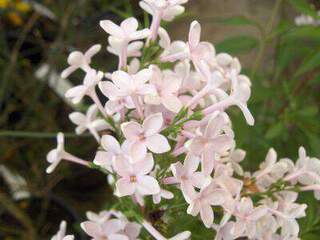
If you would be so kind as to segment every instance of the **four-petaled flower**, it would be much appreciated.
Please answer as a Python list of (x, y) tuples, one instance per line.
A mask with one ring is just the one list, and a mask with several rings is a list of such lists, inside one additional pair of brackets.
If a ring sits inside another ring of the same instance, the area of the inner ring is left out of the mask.
[(160, 192), (160, 187), (157, 181), (154, 177), (148, 175), (154, 167), (154, 162), (152, 154), (148, 153), (144, 159), (135, 162), (131, 161), (128, 156), (121, 155), (117, 157), (114, 161), (114, 169), (116, 173), (120, 176), (116, 183), (116, 192), (119, 197), (131, 195), (137, 193), (141, 195), (151, 195), (156, 194)]
[(148, 149), (154, 153), (164, 153), (170, 151), (170, 146), (167, 139), (163, 135), (159, 134), (163, 125), (163, 118), (161, 113), (157, 113), (149, 116), (145, 119), (142, 125), (138, 123), (133, 121), (124, 123), (120, 126), (125, 137), (130, 143), (131, 147), (131, 151), (134, 156), (144, 156)]

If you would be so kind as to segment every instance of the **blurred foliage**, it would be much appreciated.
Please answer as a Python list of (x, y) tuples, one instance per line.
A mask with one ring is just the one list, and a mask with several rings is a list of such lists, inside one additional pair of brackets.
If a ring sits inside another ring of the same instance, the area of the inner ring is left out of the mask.
[[(110, 206), (111, 198), (104, 175), (94, 171), (64, 164), (51, 177), (44, 174), (46, 152), (53, 147), (55, 131), (73, 132), (73, 127), (66, 115), (73, 110), (49, 88), (47, 84), (36, 79), (35, 72), (44, 62), (50, 66), (50, 71), (60, 72), (64, 67), (68, 53), (75, 49), (85, 50), (94, 43), (103, 43), (106, 47), (107, 37), (99, 28), (98, 20), (109, 19), (118, 22), (123, 18), (133, 15), (137, 16), (142, 23), (148, 24), (149, 20), (138, 8), (138, 1), (116, 0), (48, 0), (36, 1), (0, 0), (0, 124), (0, 164), (25, 177), (32, 198), (19, 201), (12, 199), (5, 181), (0, 176), (0, 239), (45, 239), (57, 230), (60, 219), (66, 219), (73, 225), (71, 231), (79, 234), (78, 239), (87, 239), (79, 232), (79, 224), (86, 210), (98, 210)], [(249, 105), (256, 119), (256, 125), (252, 127), (247, 126), (240, 112), (235, 107), (230, 110), (238, 146), (247, 151), (247, 158), (244, 165), (247, 170), (255, 170), (264, 158), (268, 148), (273, 147), (277, 150), (279, 157), (289, 157), (296, 160), (298, 147), (302, 145), (306, 147), (309, 155), (320, 157), (320, 115), (319, 111), (320, 95), (320, 27), (310, 26), (296, 27), (291, 14), (306, 14), (316, 17), (320, 5), (318, 1), (296, 0), (276, 0), (272, 15), (268, 21), (262, 23), (242, 15), (212, 21), (212, 25), (220, 25), (244, 28), (253, 28), (257, 34), (253, 35), (233, 35), (216, 44), (217, 52), (227, 52), (241, 58), (254, 58), (242, 70), (252, 79), (252, 95)], [(212, 232), (205, 229), (202, 224), (190, 225), (192, 216), (179, 216), (179, 211), (185, 211), (186, 205), (180, 206), (179, 197), (169, 204), (169, 210), (175, 213), (175, 219), (164, 219), (171, 224), (163, 224), (165, 213), (161, 212), (161, 206), (168, 205), (164, 200), (158, 209), (150, 209), (152, 222), (161, 230), (170, 234), (186, 228), (193, 229), (193, 239), (200, 239), (206, 232), (208, 240), (212, 238)], [(320, 234), (319, 204), (308, 194), (304, 194), (300, 199), (309, 203), (308, 216), (301, 221), (301, 239), (306, 240), (316, 240)], [(83, 138), (67, 138), (67, 149), (74, 153), (85, 158), (92, 159), (95, 148), (94, 140)], [(106, 70), (112, 71), (116, 66), (115, 58), (105, 52), (95, 60)], [(187, 12), (186, 17), (197, 17)], [(35, 3), (43, 7), (41, 12)], [(142, 239), (149, 239), (145, 233)]]

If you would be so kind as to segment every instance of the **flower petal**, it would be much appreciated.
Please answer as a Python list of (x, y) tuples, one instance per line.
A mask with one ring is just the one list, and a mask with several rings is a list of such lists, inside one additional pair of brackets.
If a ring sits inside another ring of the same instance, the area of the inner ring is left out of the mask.
[(146, 118), (143, 123), (142, 127), (144, 131), (145, 135), (147, 137), (160, 132), (160, 130), (163, 124), (163, 118), (162, 113), (157, 113), (152, 115), (151, 115)]
[(118, 180), (117, 179), (116, 186), (116, 191), (118, 196), (120, 197), (133, 195), (135, 193), (136, 189), (136, 183), (133, 183), (128, 180), (129, 179), (122, 178)]
[(160, 192), (160, 187), (156, 179), (150, 176), (139, 176), (137, 180), (137, 191), (142, 195), (151, 195), (156, 194)]
[(146, 138), (146, 145), (150, 151), (154, 152), (155, 153), (164, 153), (170, 151), (171, 148), (169, 144), (167, 139), (163, 135), (157, 134), (155, 134), (151, 136)]

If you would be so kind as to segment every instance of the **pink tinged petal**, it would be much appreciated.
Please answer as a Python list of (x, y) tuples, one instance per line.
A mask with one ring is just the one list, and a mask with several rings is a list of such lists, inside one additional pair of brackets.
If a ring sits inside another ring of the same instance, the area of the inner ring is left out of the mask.
[(130, 239), (126, 236), (121, 234), (113, 234), (109, 236), (108, 239), (111, 240), (128, 240)]
[(116, 85), (108, 81), (104, 81), (99, 83), (99, 88), (103, 94), (111, 100), (115, 100), (119, 97), (120, 93), (119, 89), (116, 86)]
[(81, 67), (81, 65), (86, 64), (86, 61), (82, 52), (78, 51), (75, 51), (73, 52), (69, 55), (68, 60), (67, 59), (69, 65), (74, 66)]
[(131, 34), (130, 35), (130, 39), (133, 40), (143, 39), (147, 37), (151, 34), (151, 31), (148, 29), (142, 29), (144, 30), (137, 31)]
[(227, 135), (222, 135), (224, 136), (219, 136), (212, 140), (211, 140), (209, 145), (208, 148), (210, 148), (211, 151), (217, 153), (221, 153), (225, 152), (231, 148), (233, 141), (232, 137), (231, 137)]
[(162, 104), (169, 110), (175, 113), (178, 113), (182, 107), (182, 103), (179, 98), (174, 95), (168, 95), (162, 98)]
[(207, 179), (203, 173), (199, 172), (195, 172), (195, 174), (194, 172), (190, 178), (190, 182), (191, 180), (192, 185), (198, 188), (200, 188), (205, 184)]
[(85, 221), (87, 222), (82, 222), (81, 225), (80, 225), (84, 232), (85, 232), (91, 237), (96, 238), (98, 239), (102, 237), (103, 235), (100, 225), (96, 223), (89, 221)]
[(225, 200), (226, 202), (226, 198), (227, 194), (226, 191), (225, 191), (221, 189), (216, 189), (212, 191), (212, 193), (207, 196), (206, 195), (206, 199), (210, 205), (212, 205), (216, 206), (224, 204)]
[(122, 108), (123, 110), (124, 105), (121, 104), (117, 101), (113, 101), (109, 100), (105, 105), (105, 108), (107, 112), (107, 114), (112, 115), (117, 112), (119, 112)]
[(151, 195), (156, 194), (160, 192), (160, 187), (156, 179), (150, 176), (138, 176), (137, 179), (137, 191), (142, 195)]
[(141, 225), (138, 224), (133, 222), (128, 222), (130, 223), (127, 223), (125, 227), (125, 231), (126, 235), (128, 235), (130, 239), (135, 239), (139, 236), (141, 229)]
[(140, 1), (139, 4), (140, 7), (145, 11), (151, 15), (154, 15), (155, 14), (153, 9), (150, 4), (151, 3), (147, 3), (143, 1)]
[(56, 161), (55, 161), (48, 166), (46, 170), (47, 175), (48, 174), (51, 174), (55, 169), (58, 165), (60, 163), (61, 159), (60, 159)]
[(139, 87), (136, 92), (139, 95), (156, 95), (157, 93), (155, 86), (150, 84), (144, 84), (144, 85)]
[(238, 209), (239, 213), (242, 215), (246, 215), (246, 214), (251, 212), (253, 209), (253, 203), (251, 199), (247, 198), (242, 198), (239, 204)]
[(101, 226), (105, 235), (108, 236), (112, 234), (117, 233), (122, 230), (123, 230), (125, 226), (125, 222), (119, 219), (111, 219), (103, 223), (102, 224)]
[(127, 56), (130, 57), (140, 57), (141, 55), (141, 49), (143, 46), (143, 42), (137, 41), (132, 43), (131, 42), (128, 46), (127, 51)]
[(132, 122), (128, 122), (121, 124), (121, 129), (126, 139), (133, 141), (139, 140), (140, 139), (140, 135), (143, 133), (143, 129), (140, 124), (139, 124), (136, 122), (130, 121)]
[(101, 139), (101, 145), (105, 150), (110, 151), (115, 154), (120, 154), (121, 152), (121, 148), (119, 143), (113, 136), (109, 135), (104, 135)]
[(68, 77), (79, 68), (75, 66), (71, 66), (69, 67), (62, 71), (64, 72), (61, 73), (61, 77), (65, 79), (66, 78)]
[(97, 45), (94, 45), (88, 49), (86, 53), (84, 54), (85, 58), (89, 64), (90, 62), (92, 57), (98, 53), (101, 49), (102, 46), (99, 44), (95, 44)]
[(82, 125), (83, 127), (86, 123), (86, 116), (83, 114), (79, 112), (74, 112), (70, 114), (69, 113), (69, 118), (71, 121), (73, 123), (77, 125)]
[(205, 176), (209, 176), (212, 172), (214, 168), (215, 162), (215, 155), (210, 146), (209, 146), (204, 149), (204, 150), (202, 158), (202, 162), (201, 169), (202, 171)]
[(161, 196), (166, 199), (173, 199), (174, 198), (174, 194), (172, 192), (162, 189), (161, 192)]
[(123, 30), (117, 25), (112, 22), (113, 21), (107, 20), (102, 20), (104, 21), (100, 21), (100, 25), (103, 29), (105, 31), (109, 34), (116, 37), (121, 38), (125, 37), (124, 36)]
[(138, 21), (133, 17), (131, 17), (126, 19), (121, 23), (120, 27), (127, 33), (125, 34), (129, 34), (136, 31), (138, 27)]
[(133, 174), (133, 169), (130, 163), (128, 158), (125, 156), (119, 155), (121, 156), (117, 156), (114, 161), (114, 169), (120, 176), (124, 177), (131, 176), (129, 175)]
[(143, 84), (150, 80), (150, 79), (152, 75), (152, 70), (150, 69), (144, 69), (140, 71), (134, 75), (133, 76), (134, 80), (140, 84)]
[(170, 240), (183, 240), (190, 239), (191, 235), (191, 232), (187, 231), (183, 231), (185, 232), (182, 232), (169, 239)]
[(144, 131), (145, 135), (146, 136), (150, 136), (154, 134), (159, 133), (163, 124), (163, 120), (162, 113), (159, 113), (148, 116), (144, 121), (142, 127)]
[(146, 145), (139, 141), (134, 142), (130, 143), (130, 153), (132, 161), (135, 162), (139, 161), (145, 157), (147, 153), (147, 149)]
[(197, 21), (193, 21), (191, 24), (189, 34), (189, 43), (192, 47), (196, 47), (200, 42), (201, 30), (201, 26)]
[(58, 157), (59, 158), (57, 149), (54, 149), (50, 151), (47, 155), (47, 160), (49, 163), (53, 163), (53, 162), (57, 161)]
[(127, 73), (123, 71), (117, 71), (112, 74), (112, 80), (116, 86), (120, 89), (125, 92), (130, 93), (130, 92), (132, 88), (132, 81), (131, 76)]
[(213, 211), (210, 205), (206, 204), (203, 204), (201, 207), (200, 211), (200, 215), (203, 222), (206, 227), (209, 228), (211, 227), (213, 223), (214, 217)]
[(79, 103), (86, 94), (87, 90), (87, 88), (85, 86), (81, 85), (79, 86), (77, 86), (70, 89), (65, 93), (65, 97), (71, 99), (74, 104), (75, 104)]
[(246, 229), (246, 223), (242, 221), (237, 221), (233, 226), (231, 230), (231, 234), (237, 238), (238, 237), (242, 236), (244, 233)]
[(110, 127), (108, 123), (106, 123), (106, 121), (102, 119), (98, 119), (96, 120), (91, 123), (91, 127), (97, 131), (101, 131), (107, 129), (111, 128)]
[(117, 195), (120, 197), (132, 195), (134, 194), (137, 188), (137, 184), (135, 183), (130, 182), (130, 178), (122, 178), (118, 180), (117, 181), (116, 183)]
[(154, 160), (152, 154), (148, 153), (145, 158), (145, 159), (139, 161), (134, 164), (133, 169), (134, 167), (134, 172), (139, 175), (145, 175), (149, 173), (150, 173), (153, 168), (154, 164)]
[(164, 48), (165, 49), (169, 47), (171, 43), (170, 37), (168, 33), (164, 28), (160, 27), (159, 30), (158, 34), (160, 39), (159, 38), (159, 43), (160, 47)]
[(178, 15), (182, 14), (185, 10), (186, 9), (182, 6), (176, 5), (178, 6), (173, 6), (168, 8), (164, 13), (162, 17), (163, 20), (167, 21), (171, 21)]
[(95, 120), (97, 116), (98, 112), (98, 107), (94, 104), (90, 106), (87, 111), (86, 115), (87, 119), (91, 122)]
[(184, 167), (181, 162), (177, 162), (173, 164), (171, 164), (170, 168), (175, 178), (179, 179), (185, 174), (185, 170)]
[(181, 190), (187, 202), (188, 202), (194, 197), (197, 193), (192, 185), (190, 181), (188, 181), (184, 180), (186, 181), (181, 181)]
[(198, 200), (191, 202), (192, 203), (188, 206), (187, 210), (187, 213), (193, 216), (197, 216), (200, 211), (201, 206), (199, 201)]
[(255, 122), (255, 121), (252, 115), (247, 106), (247, 105), (241, 103), (237, 103), (237, 105), (241, 110), (245, 118), (248, 125), (253, 126)]
[(200, 161), (200, 158), (196, 156), (192, 155), (188, 154), (184, 161), (184, 166), (186, 170), (187, 174), (187, 175), (191, 175), (192, 174), (198, 169)]
[(146, 145), (149, 150), (155, 153), (159, 153), (157, 154), (164, 153), (170, 151), (171, 148), (169, 144), (167, 139), (163, 135), (157, 134), (155, 134), (146, 138)]
[(113, 153), (109, 152), (102, 151), (98, 151), (96, 154), (95, 159), (94, 157), (93, 163), (101, 167), (106, 169), (111, 172), (112, 172), (112, 162), (114, 155)]
[(252, 221), (256, 221), (267, 214), (268, 210), (266, 207), (260, 206), (261, 207), (257, 207), (253, 210), (248, 218)]
[(189, 146), (188, 147), (191, 153), (194, 154), (199, 155), (204, 151), (206, 143), (204, 138), (202, 137), (196, 137), (192, 139)]

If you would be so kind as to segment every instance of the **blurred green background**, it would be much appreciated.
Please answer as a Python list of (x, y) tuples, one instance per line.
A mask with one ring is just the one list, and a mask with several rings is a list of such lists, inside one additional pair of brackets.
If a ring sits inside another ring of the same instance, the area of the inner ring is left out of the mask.
[[(75, 127), (68, 121), (68, 114), (74, 109), (59, 96), (66, 86), (79, 83), (82, 79), (75, 74), (66, 84), (59, 79), (59, 74), (66, 66), (66, 59), (69, 53), (75, 49), (83, 51), (95, 43), (102, 43), (105, 49), (107, 42), (107, 36), (100, 28), (98, 22), (103, 19), (110, 19), (116, 22), (133, 15), (139, 19), (142, 25), (147, 24), (150, 19), (140, 9), (137, 0), (50, 0), (38, 1), (0, 0), (0, 239), (46, 239), (57, 231), (60, 220), (64, 219), (70, 222), (71, 231), (78, 234), (76, 239), (87, 239), (80, 233), (79, 224), (87, 210), (101, 210), (112, 198), (105, 176), (97, 172), (68, 164), (61, 164), (58, 171), (49, 176), (45, 174), (47, 152), (55, 146), (55, 135), (59, 130), (67, 133), (66, 147), (69, 151), (86, 159), (93, 159), (96, 148), (94, 139), (87, 136), (77, 137), (73, 132)], [(278, 153), (279, 158), (286, 157), (296, 159), (299, 145), (305, 146), (309, 155), (320, 158), (320, 116), (319, 112), (320, 94), (320, 26), (296, 26), (293, 19), (300, 14), (306, 14), (318, 19), (317, 11), (320, 7), (320, 0), (189, 0), (186, 13), (167, 25), (173, 39), (186, 39), (190, 21), (196, 18), (202, 25), (203, 39), (210, 41), (216, 46), (217, 52), (226, 52), (238, 57), (243, 65), (243, 71), (252, 79), (252, 95), (249, 105), (256, 119), (255, 127), (247, 126), (239, 110), (233, 108), (229, 111), (233, 121), (238, 147), (247, 150), (247, 158), (244, 163), (245, 170), (256, 169), (270, 147), (274, 147)], [(312, 194), (302, 196), (303, 200), (309, 202), (308, 217), (301, 221), (301, 239), (306, 240), (318, 240), (320, 235), (320, 226), (319, 203), (313, 201)], [(94, 60), (95, 65), (107, 72), (115, 70), (117, 63), (116, 58), (103, 50)]]

